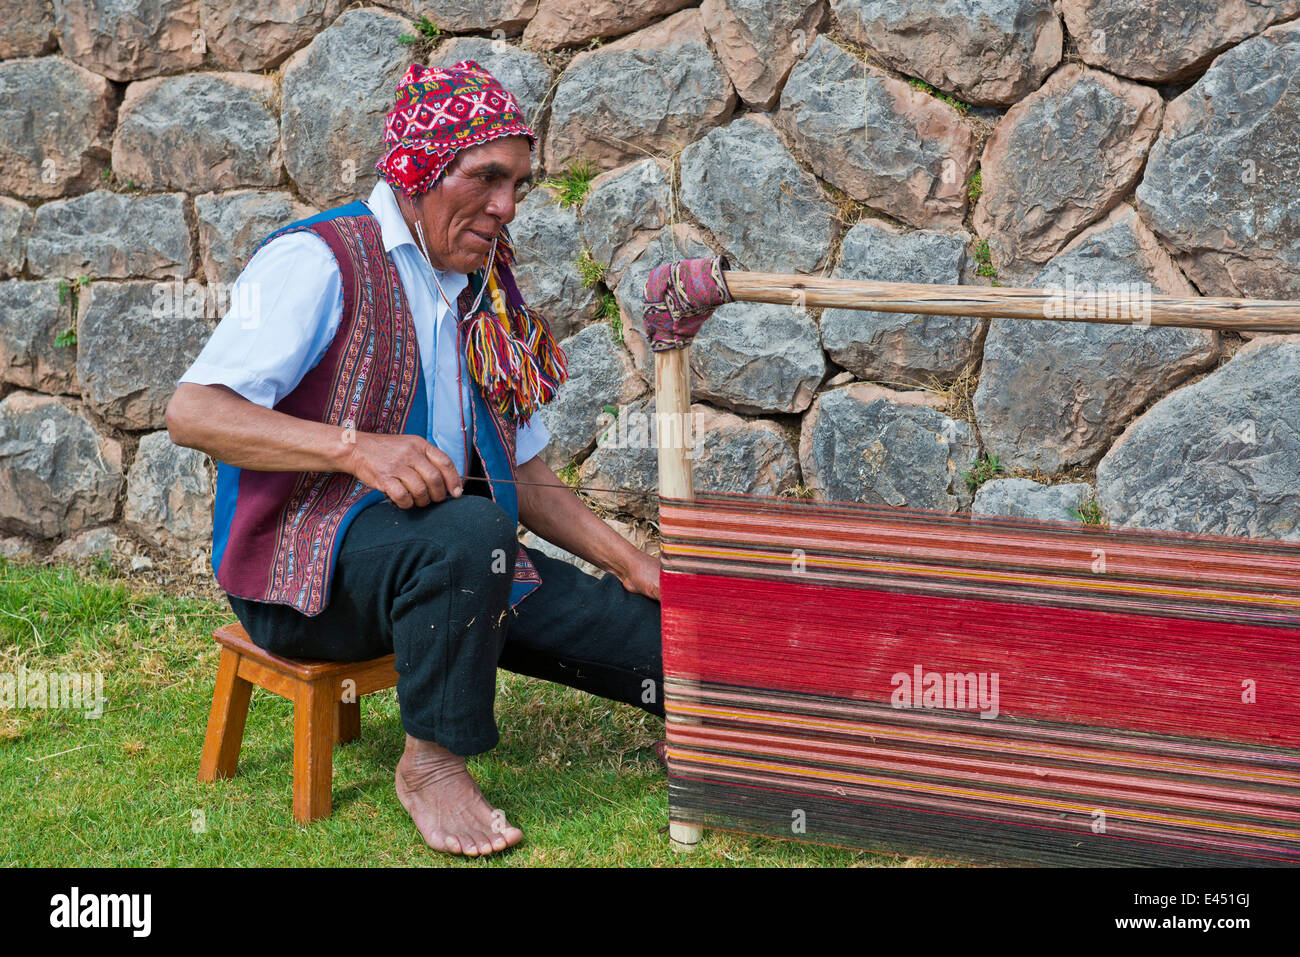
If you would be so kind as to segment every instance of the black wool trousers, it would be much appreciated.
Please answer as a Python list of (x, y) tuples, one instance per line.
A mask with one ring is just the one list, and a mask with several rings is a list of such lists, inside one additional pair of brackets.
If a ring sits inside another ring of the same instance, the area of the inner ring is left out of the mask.
[(233, 609), (255, 643), (266, 650), (287, 656), (352, 662), (394, 653), (402, 725), (412, 737), (435, 742), (460, 755), (478, 754), (494, 747), (499, 739), (494, 714), (496, 668), (562, 683), (663, 716), (660, 603), (626, 591), (614, 575), (597, 579), (568, 564), (530, 549), (543, 583), (511, 610), (508, 606), (517, 547), (516, 528), (504, 510), (489, 498), (469, 494), (427, 506), (401, 510), (386, 500), (362, 510), (347, 530), (336, 561), (329, 603), (318, 616), (309, 617), (288, 606), (228, 597)]

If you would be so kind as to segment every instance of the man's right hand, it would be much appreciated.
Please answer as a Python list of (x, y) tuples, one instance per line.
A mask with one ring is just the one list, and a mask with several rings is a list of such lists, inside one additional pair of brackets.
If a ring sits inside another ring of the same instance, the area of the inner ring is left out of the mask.
[(334, 425), (301, 419), (254, 404), (225, 386), (181, 383), (167, 406), (166, 423), (174, 444), (197, 449), (233, 467), (267, 471), (346, 471), (370, 487), (381, 491), (401, 509), (460, 496), (463, 482), (450, 458), (421, 436), (364, 433)]
[(349, 436), (351, 448), (346, 458), (346, 470), (366, 485), (382, 492), (398, 507), (405, 509), (443, 501), (447, 496), (458, 497), (462, 492), (462, 480), (450, 458), (430, 442), (421, 437), (407, 434), (395, 435), (356, 432)]

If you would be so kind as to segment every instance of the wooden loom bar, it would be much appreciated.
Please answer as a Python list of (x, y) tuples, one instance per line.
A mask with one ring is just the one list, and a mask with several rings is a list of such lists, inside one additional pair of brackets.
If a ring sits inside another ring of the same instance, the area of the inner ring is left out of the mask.
[(1134, 292), (1133, 288), (1095, 291), (1089, 288), (1035, 289), (848, 280), (804, 275), (724, 271), (724, 278), (733, 300), (813, 307), (830, 307), (916, 314), (1093, 322), (1108, 324), (1166, 326), (1269, 333), (1300, 333), (1300, 302), (1205, 297), (1190, 299)]
[[(690, 454), (692, 450), (687, 447), (686, 436), (694, 434), (685, 426), (690, 410), (690, 345), (681, 348), (655, 352), (656, 411), (658, 416), (658, 471), (660, 495), (665, 498), (690, 499), (694, 497), (693, 474)], [(670, 844), (675, 850), (690, 851), (701, 841), (703, 831), (700, 827), (669, 821)]]

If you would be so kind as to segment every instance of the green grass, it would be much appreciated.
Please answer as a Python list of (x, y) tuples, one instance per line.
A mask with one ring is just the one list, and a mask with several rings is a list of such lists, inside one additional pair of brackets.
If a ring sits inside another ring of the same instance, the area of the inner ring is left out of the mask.
[(556, 472), (558, 478), (571, 488), (576, 489), (580, 483), (579, 466), (575, 459)]
[(939, 91), (931, 85), (920, 79), (915, 78), (909, 81), (912, 87), (928, 94), (955, 108), (959, 113), (964, 114), (970, 110), (970, 105), (948, 94)]
[(417, 34), (399, 34), (399, 42), (405, 45), (415, 44), (421, 41), (435, 41), (441, 36), (441, 29), (426, 16), (422, 16), (416, 24)]
[(586, 160), (577, 160), (570, 163), (561, 174), (543, 181), (542, 185), (551, 191), (560, 205), (567, 208), (581, 205), (589, 192), (591, 184), (598, 172), (594, 164)]
[(968, 196), (971, 203), (976, 203), (982, 194), (982, 170), (977, 169), (972, 175), (967, 185)]
[(590, 249), (584, 247), (579, 256), (574, 262), (577, 267), (584, 288), (592, 288), (602, 281), (606, 274), (606, 266), (594, 258)]
[(1106, 521), (1098, 500), (1094, 497), (1083, 503), (1080, 509), (1068, 509), (1082, 525), (1104, 526)]
[(998, 456), (989, 454), (984, 456), (977, 460), (973, 468), (962, 476), (965, 482), (972, 493), (986, 482), (994, 478), (1004, 471)]
[(0, 561), (0, 670), (103, 671), (106, 703), (98, 721), (69, 710), (0, 710), (0, 866), (331, 866), (340, 865), (493, 866), (891, 866), (924, 861), (712, 832), (692, 855), (675, 854), (667, 844), (667, 780), (650, 747), (662, 733), (662, 722), (627, 706), (502, 672), (498, 687), (499, 748), (470, 762), (483, 791), (525, 831), (525, 843), (507, 854), (476, 862), (449, 857), (427, 850), (393, 794), (393, 772), (403, 741), (394, 691), (365, 698), (361, 740), (335, 750), (333, 817), (302, 827), (291, 819), (292, 706), (286, 700), (255, 690), (236, 778), (208, 785), (195, 778), (217, 663), (211, 629), (233, 617), (223, 601), (150, 592), (105, 568), (75, 570), (26, 566)]
[(597, 319), (610, 325), (614, 340), (620, 343), (624, 342), (624, 335), (620, 308), (614, 293), (604, 290), (600, 295)]
[(128, 178), (124, 181), (117, 178), (116, 174), (112, 168), (108, 167), (101, 171), (100, 176), (101, 181), (106, 188), (115, 189), (124, 189), (130, 192), (139, 192), (141, 188), (140, 184), (135, 184), (133, 178)]
[(68, 328), (56, 336), (53, 343), (55, 347), (62, 348), (74, 346), (78, 343), (76, 330), (79, 302), (79, 298), (81, 291), (89, 287), (92, 281), (91, 277), (87, 275), (72, 279), (60, 279), (58, 288), (60, 304), (64, 304), (71, 300), (71, 322)]
[(404, 33), (399, 35), (398, 42), (407, 48), (403, 55), (415, 63), (427, 63), (433, 55), (442, 37), (442, 30), (426, 16), (422, 16), (415, 25), (416, 33)]
[(804, 483), (800, 482), (780, 493), (780, 497), (807, 500), (815, 499), (815, 493), (812, 487)]

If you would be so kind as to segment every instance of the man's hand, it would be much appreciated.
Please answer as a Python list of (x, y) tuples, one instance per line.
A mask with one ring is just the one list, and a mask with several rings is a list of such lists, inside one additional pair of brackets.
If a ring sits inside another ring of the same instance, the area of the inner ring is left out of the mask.
[(346, 470), (366, 485), (382, 492), (397, 506), (404, 509), (443, 501), (449, 494), (455, 498), (462, 493), (462, 481), (454, 465), (448, 456), (422, 437), (411, 435), (392, 435), (357, 432), (345, 462)]
[(660, 600), (660, 578), (661, 564), (659, 558), (637, 551), (626, 570), (617, 576), (627, 591), (643, 595), (656, 601)]
[(534, 533), (617, 577), (627, 591), (659, 600), (659, 559), (646, 554), (627, 541), (596, 515), (558, 477), (539, 454), (517, 469), (520, 520), (523, 525)]
[(175, 444), (200, 450), (229, 465), (256, 470), (347, 472), (368, 486), (382, 492), (400, 508), (424, 505), (461, 495), (463, 482), (450, 458), (421, 436), (366, 433), (298, 418), (253, 404), (225, 386), (204, 386), (182, 382), (171, 399), (166, 412), (166, 423)]

